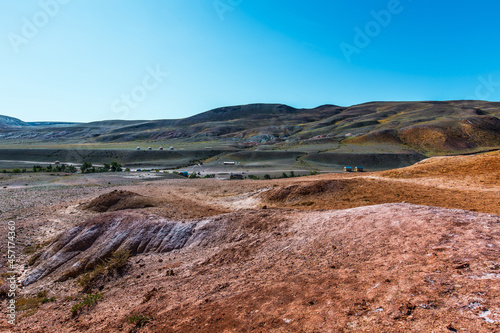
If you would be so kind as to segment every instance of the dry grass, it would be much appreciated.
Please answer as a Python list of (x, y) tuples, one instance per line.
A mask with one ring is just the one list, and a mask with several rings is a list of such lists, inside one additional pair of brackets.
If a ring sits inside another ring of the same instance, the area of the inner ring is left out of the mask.
[(130, 251), (118, 250), (120, 251), (115, 251), (111, 257), (105, 260), (91, 271), (81, 275), (77, 278), (76, 283), (81, 286), (85, 290), (91, 289), (95, 281), (101, 276), (108, 275), (123, 268), (126, 264), (131, 254)]

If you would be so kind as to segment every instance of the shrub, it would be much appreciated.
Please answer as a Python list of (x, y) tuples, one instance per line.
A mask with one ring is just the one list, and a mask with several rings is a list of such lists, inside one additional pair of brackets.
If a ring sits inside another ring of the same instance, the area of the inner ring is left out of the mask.
[(44, 304), (46, 303), (55, 301), (56, 298), (54, 297), (49, 297), (51, 298), (44, 297), (46, 298), (42, 299), (41, 303)]
[(288, 176), (284, 171), (282, 174), (282, 178), (288, 178)]
[(137, 327), (142, 327), (146, 325), (147, 323), (151, 321), (151, 317), (140, 314), (135, 314), (131, 316), (126, 320), (131, 324), (133, 324)]
[(14, 173), (21, 173), (21, 169), (16, 168), (11, 171)]
[(74, 305), (71, 309), (71, 313), (73, 317), (80, 314), (82, 310), (86, 308), (89, 309), (94, 306), (97, 302), (98, 300), (102, 299), (102, 295), (99, 293), (95, 294), (87, 294), (84, 299), (80, 302)]
[(271, 176), (269, 174), (265, 174), (264, 177), (264, 179), (268, 179), (267, 180), (271, 179)]
[(130, 256), (130, 251), (125, 251), (121, 250), (119, 251), (115, 251), (112, 256), (98, 265), (91, 271), (79, 276), (75, 282), (82, 287), (85, 291), (90, 289), (95, 280), (100, 276), (105, 274), (109, 274), (113, 272), (119, 270), (125, 266)]
[(248, 175), (248, 178), (253, 180), (257, 180), (260, 178), (258, 176), (252, 175)]
[(121, 250), (119, 251), (115, 251), (111, 257), (107, 260), (106, 265), (109, 270), (118, 270), (124, 267), (129, 259), (131, 254), (130, 251)]
[(318, 171), (314, 170), (312, 170), (308, 173), (311, 175), (317, 175), (318, 173)]

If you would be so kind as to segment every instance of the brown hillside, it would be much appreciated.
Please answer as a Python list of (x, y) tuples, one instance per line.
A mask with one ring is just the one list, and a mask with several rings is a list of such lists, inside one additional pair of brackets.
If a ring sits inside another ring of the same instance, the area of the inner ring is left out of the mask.
[(415, 165), (399, 169), (382, 172), (379, 175), (390, 178), (413, 178), (426, 177), (463, 178), (470, 178), (485, 184), (500, 185), (500, 151), (493, 152), (476, 155), (466, 156), (440, 157), (430, 158), (415, 164)]

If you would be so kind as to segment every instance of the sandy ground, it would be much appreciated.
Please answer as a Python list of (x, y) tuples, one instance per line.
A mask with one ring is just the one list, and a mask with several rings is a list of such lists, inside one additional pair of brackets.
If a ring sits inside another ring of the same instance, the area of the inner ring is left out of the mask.
[[(85, 210), (81, 207), (98, 196), (116, 190), (130, 191), (160, 202), (155, 207), (135, 208), (133, 212), (198, 223), (206, 238), (185, 248), (166, 253), (145, 253), (130, 258), (124, 274), (110, 276), (100, 291), (104, 298), (77, 318), (70, 315), (70, 309), (83, 294), (73, 279), (55, 283), (53, 276), (19, 290), (17, 298), (33, 299), (40, 289), (56, 299), (19, 312), (16, 326), (9, 325), (4, 314), (0, 320), (0, 332), (135, 332), (348, 332), (399, 332), (403, 331), (442, 332), (500, 332), (500, 266), (498, 261), (500, 241), (500, 167), (500, 154), (429, 159), (411, 167), (379, 173), (333, 174), (272, 180), (162, 179), (139, 179), (111, 176), (41, 176), (29, 179), (26, 175), (2, 175), (0, 181), (0, 205), (2, 225), (11, 220), (16, 222), (18, 250), (16, 270), (21, 279), (32, 269), (27, 264), (31, 254), (22, 254), (27, 245), (40, 245), (40, 252), (59, 233), (101, 213)], [(142, 328), (126, 320), (135, 314), (141, 314), (150, 319)], [(2, 258), (2, 279), (5, 285), (5, 249)], [(7, 299), (3, 296), (2, 313), (6, 312)], [(165, 274), (172, 268), (174, 276)]]

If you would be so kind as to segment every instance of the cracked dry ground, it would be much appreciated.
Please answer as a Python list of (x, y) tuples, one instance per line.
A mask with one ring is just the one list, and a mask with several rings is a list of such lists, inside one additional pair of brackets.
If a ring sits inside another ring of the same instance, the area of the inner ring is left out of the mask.
[[(354, 175), (334, 174), (311, 177), (264, 181), (170, 180), (97, 189), (82, 198), (71, 196), (67, 201), (33, 213), (37, 206), (17, 211), (17, 224), (23, 228), (24, 242), (40, 243), (54, 235), (35, 233), (42, 225), (57, 221), (56, 232), (66, 232), (67, 248), (58, 246), (61, 237), (39, 249), (42, 260), (27, 268), (19, 266), (20, 280), (24, 280), (38, 269), (51, 268), (47, 276), (22, 287), (20, 298), (32, 299), (40, 289), (56, 300), (19, 312), (19, 322), (13, 328), (2, 318), (0, 330), (9, 332), (363, 332), (500, 332), (500, 180), (500, 154), (494, 153), (477, 156), (430, 159), (409, 168), (379, 173)], [(72, 276), (61, 279), (66, 269), (83, 258), (84, 262), (102, 254), (109, 244), (115, 244), (116, 249), (131, 249), (134, 254), (122, 270), (102, 277), (89, 291), (101, 294), (103, 298), (77, 316), (71, 316), (71, 307), (80, 301), (82, 289)], [(117, 203), (112, 212), (98, 212), (82, 209), (90, 200), (115, 189), (137, 193), (151, 199), (151, 207), (136, 207), (144, 198), (130, 200), (135, 206), (129, 209), (127, 202)], [(102, 231), (83, 249), (69, 232), (83, 221), (88, 231), (95, 227)], [(154, 240), (151, 225), (170, 231), (164, 240)], [(59, 266), (49, 266), (49, 259), (65, 255), (74, 256)], [(166, 224), (179, 225), (184, 237), (175, 238), (172, 229)], [(147, 319), (141, 322), (129, 320), (140, 314)], [(155, 246), (140, 245), (144, 239)]]

